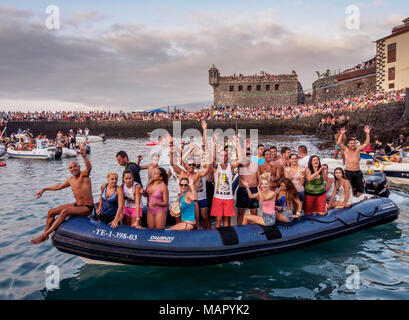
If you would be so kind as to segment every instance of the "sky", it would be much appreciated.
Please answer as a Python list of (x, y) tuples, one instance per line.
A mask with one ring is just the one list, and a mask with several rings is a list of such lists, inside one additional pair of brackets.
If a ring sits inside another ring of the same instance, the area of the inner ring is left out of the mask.
[[(208, 69), (215, 63), (222, 76), (235, 73), (254, 74), (262, 70), (272, 74), (288, 74), (295, 70), (304, 89), (309, 90), (317, 78), (316, 71), (347, 69), (376, 55), (375, 40), (390, 34), (392, 28), (409, 16), (409, 8), (405, 0), (360, 0), (356, 1), (290, 0), (273, 1), (261, 0), (190, 1), (184, 0), (125, 1), (87, 0), (53, 1), (34, 0), (0, 1), (0, 111), (55, 110), (138, 110), (203, 101), (212, 101), (213, 88), (208, 84)], [(49, 29), (46, 22), (50, 15), (45, 9), (52, 4), (59, 9), (59, 29)], [(352, 14), (346, 11), (351, 4), (359, 8), (359, 28), (346, 28), (346, 22)]]

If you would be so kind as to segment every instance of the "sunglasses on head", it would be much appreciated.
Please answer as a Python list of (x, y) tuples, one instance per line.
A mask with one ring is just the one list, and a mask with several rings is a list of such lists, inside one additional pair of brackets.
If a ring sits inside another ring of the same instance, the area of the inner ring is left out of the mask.
[(181, 187), (188, 187), (188, 184), (180, 184)]

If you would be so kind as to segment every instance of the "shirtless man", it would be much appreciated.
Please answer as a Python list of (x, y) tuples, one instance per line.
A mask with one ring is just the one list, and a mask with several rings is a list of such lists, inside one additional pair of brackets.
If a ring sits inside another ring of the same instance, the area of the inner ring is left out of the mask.
[(281, 158), (278, 154), (278, 152), (277, 147), (273, 146), (271, 147), (270, 148), (270, 152), (272, 160), (275, 161), (279, 160)]
[(350, 182), (354, 192), (357, 197), (361, 196), (364, 190), (363, 179), (363, 175), (360, 169), (360, 152), (364, 150), (370, 143), (370, 131), (371, 129), (367, 124), (364, 129), (364, 131), (366, 134), (366, 138), (364, 143), (357, 148), (355, 139), (351, 138), (348, 143), (348, 146), (345, 146), (343, 142), (343, 137), (346, 132), (346, 128), (341, 128), (340, 131), (341, 134), (338, 139), (337, 144), (341, 149), (344, 153), (345, 157), (345, 174), (347, 178)]
[(80, 149), (80, 153), (84, 160), (86, 169), (81, 172), (79, 163), (73, 162), (69, 162), (69, 170), (72, 175), (64, 182), (55, 186), (44, 188), (36, 194), (39, 199), (46, 190), (53, 191), (64, 189), (71, 186), (76, 202), (64, 205), (48, 210), (46, 225), (43, 233), (39, 236), (31, 240), (31, 243), (38, 244), (48, 239), (49, 238), (49, 234), (56, 230), (64, 221), (68, 216), (86, 216), (90, 215), (94, 208), (94, 204), (92, 194), (92, 187), (90, 178), (90, 174), (92, 167), (90, 162), (86, 155), (85, 148), (83, 144)]
[[(334, 153), (334, 159), (337, 159), (338, 157), (339, 152), (341, 151), (341, 155), (343, 160), (344, 165), (345, 163), (345, 157), (343, 151), (342, 152), (341, 148), (338, 143), (337, 144), (339, 138), (341, 134), (340, 130), (338, 129), (336, 134), (335, 135), (335, 139), (336, 143)], [(343, 144), (345, 144), (346, 136), (343, 136), (342, 143)]]
[(265, 162), (263, 165), (259, 166), (259, 176), (260, 176), (264, 173), (269, 173), (270, 175), (270, 189), (274, 189), (278, 186), (281, 175), (280, 177), (281, 172), (280, 168), (276, 165), (274, 160), (272, 159), (271, 152), (270, 150), (266, 150), (264, 154)]
[[(250, 153), (246, 152), (246, 160), (239, 164), (239, 186), (237, 190), (236, 207), (238, 208), (237, 225), (242, 225), (244, 217), (245, 211), (249, 208), (251, 215), (257, 215), (257, 210), (259, 206), (259, 203), (257, 199), (250, 199), (247, 192), (247, 187), (249, 187), (252, 194), (258, 193), (257, 185), (258, 186), (260, 180), (259, 165), (261, 159), (258, 157), (250, 157)], [(259, 152), (261, 148), (264, 152), (264, 147), (260, 144), (258, 150)], [(262, 165), (266, 165), (266, 160), (265, 158)], [(260, 156), (260, 153), (257, 155)]]
[(160, 157), (158, 153), (153, 153), (151, 156), (151, 161), (153, 162), (147, 165), (140, 165), (140, 161), (144, 158), (140, 155), (138, 157), (138, 163), (136, 163), (140, 166), (140, 170), (144, 170), (148, 169), (148, 184), (151, 179), (154, 169), (158, 168), (159, 166), (159, 161)]

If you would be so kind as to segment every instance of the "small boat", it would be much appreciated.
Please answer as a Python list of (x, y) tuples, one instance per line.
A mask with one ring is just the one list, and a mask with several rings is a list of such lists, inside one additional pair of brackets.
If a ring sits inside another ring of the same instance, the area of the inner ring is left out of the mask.
[(72, 149), (67, 148), (63, 147), (65, 148), (62, 148), (62, 156), (65, 157), (76, 157), (78, 155), (76, 151)]
[(28, 151), (26, 151), (14, 150), (8, 147), (7, 152), (8, 156), (12, 158), (32, 159), (45, 160), (55, 159), (55, 148), (39, 149), (35, 149)]
[(77, 135), (76, 138), (76, 143), (79, 144), (86, 142), (91, 143), (97, 142), (101, 142), (105, 141), (105, 135), (101, 136), (95, 136), (91, 135), (87, 136), (81, 136)]
[(0, 161), (0, 167), (5, 167), (6, 166), (6, 162)]
[(152, 140), (148, 142), (147, 141), (146, 146), (154, 146), (158, 145), (158, 142)]

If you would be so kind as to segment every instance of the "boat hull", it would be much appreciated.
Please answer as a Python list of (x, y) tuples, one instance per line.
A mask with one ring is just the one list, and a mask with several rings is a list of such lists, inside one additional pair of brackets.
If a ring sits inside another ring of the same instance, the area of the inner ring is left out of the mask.
[(50, 160), (52, 157), (52, 153), (51, 153), (46, 149), (37, 149), (30, 151), (21, 151), (15, 150), (8, 148), (7, 151), (8, 156), (12, 158), (28, 159), (45, 160)]
[(112, 229), (106, 224), (83, 217), (74, 217), (62, 224), (52, 237), (52, 243), (58, 249), (64, 252), (89, 259), (93, 262), (139, 265), (160, 265), (171, 266), (216, 264), (276, 254), (336, 238), (368, 228), (395, 220), (399, 214), (399, 209), (391, 200), (384, 198), (374, 198), (359, 203), (348, 209), (339, 209), (331, 210), (327, 216), (308, 216), (295, 223), (287, 224), (278, 224), (272, 227), (264, 227), (256, 225), (237, 226), (210, 230), (182, 231), (146, 229), (137, 229), (126, 226), (120, 226), (116, 229)]

